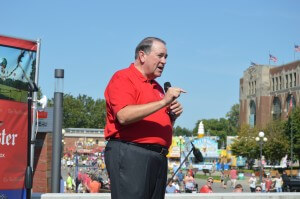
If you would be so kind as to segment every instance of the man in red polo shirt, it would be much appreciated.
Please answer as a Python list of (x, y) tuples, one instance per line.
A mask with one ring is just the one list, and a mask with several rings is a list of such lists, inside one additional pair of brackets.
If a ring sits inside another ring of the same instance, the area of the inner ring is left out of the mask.
[[(176, 118), (182, 113), (183, 109), (180, 103), (176, 100), (184, 90), (171, 86), (165, 94), (163, 89), (154, 79), (161, 76), (165, 66), (167, 57), (166, 43), (161, 39), (153, 37), (147, 37), (140, 42), (136, 48), (135, 53), (135, 62), (128, 67), (115, 73), (108, 84), (105, 93), (107, 114), (106, 118), (105, 137), (108, 141), (105, 151), (105, 161), (111, 183), (111, 197), (114, 199), (118, 198), (139, 199), (164, 198), (167, 179), (167, 157), (168, 149), (172, 141), (172, 126)], [(170, 118), (170, 111), (174, 115)]]

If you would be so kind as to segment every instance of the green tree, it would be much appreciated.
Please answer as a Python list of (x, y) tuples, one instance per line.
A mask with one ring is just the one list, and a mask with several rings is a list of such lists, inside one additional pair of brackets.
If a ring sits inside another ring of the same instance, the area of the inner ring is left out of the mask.
[[(296, 156), (299, 161), (300, 157), (300, 107), (296, 107), (291, 113), (288, 118), (288, 119), (285, 124), (284, 130), (285, 136), (286, 134), (288, 141), (289, 139), (290, 149), (293, 145), (293, 154), (295, 154), (294, 160)], [(293, 143), (291, 145), (291, 139)], [(292, 135), (292, 140), (291, 138)]]
[(192, 133), (189, 129), (180, 127), (181, 126), (176, 126), (173, 130), (173, 135), (176, 136), (181, 136), (179, 135), (184, 136), (191, 136), (192, 134)]
[(280, 163), (280, 160), (288, 153), (289, 149), (289, 142), (287, 138), (284, 133), (284, 121), (271, 121), (264, 129), (265, 136), (268, 139), (266, 143), (264, 143), (263, 148), (263, 153), (268, 161), (269, 159), (273, 165), (277, 163)]
[(239, 104), (234, 104), (231, 108), (229, 112), (226, 115), (226, 116), (228, 120), (229, 127), (228, 127), (230, 132), (228, 132), (232, 135), (237, 135), (237, 134), (239, 127), (239, 120), (240, 108)]
[(233, 143), (232, 143), (230, 147), (233, 154), (233, 155), (237, 156), (241, 156), (245, 157), (249, 160), (251, 161), (252, 159), (259, 158), (259, 149), (257, 144), (255, 140), (256, 135), (257, 137), (258, 131), (255, 127), (251, 129), (249, 125), (243, 125), (238, 133), (238, 136)]
[(105, 100), (97, 99), (96, 101), (92, 98), (86, 95), (80, 95), (76, 98), (69, 94), (65, 94), (64, 96), (63, 103), (63, 121), (64, 119), (63, 126), (65, 128), (71, 128), (69, 127), (78, 128), (104, 128), (105, 124), (106, 115), (106, 111), (105, 106), (106, 108)]

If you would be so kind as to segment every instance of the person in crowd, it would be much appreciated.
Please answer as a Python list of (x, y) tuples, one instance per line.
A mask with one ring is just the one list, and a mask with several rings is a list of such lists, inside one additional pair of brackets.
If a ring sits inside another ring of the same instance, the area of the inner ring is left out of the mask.
[(260, 185), (256, 185), (255, 189), (255, 193), (261, 193), (262, 191), (262, 187)]
[(185, 188), (185, 192), (190, 193), (192, 193), (194, 191), (195, 187), (195, 181), (193, 177), (190, 172), (187, 172), (187, 173), (184, 179)]
[(82, 182), (82, 170), (81, 168), (78, 172), (77, 176), (75, 180), (75, 192), (78, 193), (78, 190), (79, 184), (83, 183)]
[(73, 180), (71, 175), (68, 171), (66, 182), (66, 189), (68, 193), (72, 193), (73, 187)]
[(254, 173), (252, 173), (252, 175), (249, 180), (248, 182), (249, 182), (250, 191), (253, 192), (255, 192), (256, 183), (257, 181), (256, 177)]
[(266, 180), (263, 176), (262, 181), (260, 185), (263, 193), (266, 192)]
[(164, 198), (166, 188), (168, 160), (167, 159), (168, 149), (172, 142), (172, 136), (173, 124), (183, 111), (182, 106), (177, 100), (181, 93), (185, 93), (184, 89), (173, 87), (169, 84), (165, 84), (165, 92), (155, 79), (161, 76), (165, 68), (168, 56), (166, 42), (161, 39), (154, 37), (147, 37), (138, 44), (135, 50), (135, 61), (127, 68), (118, 71), (113, 75), (106, 88), (104, 94), (106, 102), (106, 124), (104, 132), (105, 138), (108, 141), (105, 150), (105, 161), (111, 184), (111, 195), (112, 199), (129, 198), (142, 199), (155, 198), (157, 199)]
[(224, 182), (225, 176), (224, 171), (221, 170), (220, 175), (220, 177), (221, 187), (224, 188)]
[(212, 177), (209, 177), (207, 180), (206, 184), (202, 186), (200, 190), (198, 191), (201, 193), (213, 193), (212, 186), (214, 181)]
[(173, 180), (170, 178), (169, 177), (168, 182), (169, 182), (166, 188), (166, 193), (176, 193), (176, 188), (173, 184)]
[(286, 191), (287, 189), (287, 183), (289, 183), (290, 179), (287, 174), (285, 170), (284, 169), (282, 176), (281, 175), (283, 183), (282, 188), (283, 191)]
[(224, 183), (223, 188), (226, 189), (227, 187), (228, 182), (230, 179), (229, 174), (225, 174)]
[(188, 174), (189, 172), (190, 174), (194, 179), (194, 172), (192, 167), (191, 166), (188, 170)]
[(176, 175), (178, 180), (179, 186), (182, 187), (183, 183), (184, 175), (182, 169), (180, 169)]
[(180, 193), (181, 191), (180, 184), (179, 186), (178, 178), (177, 180), (173, 180), (173, 181), (172, 185), (175, 186), (176, 189), (176, 193)]
[(276, 193), (277, 192), (282, 192), (282, 189), (283, 181), (279, 173), (277, 173), (276, 176), (275, 180), (274, 178), (275, 184)]
[(266, 192), (270, 192), (272, 190), (273, 186), (272, 187), (273, 183), (272, 179), (270, 175), (271, 174), (267, 174), (267, 177), (265, 181), (266, 188)]
[(231, 187), (234, 188), (236, 184), (237, 178), (237, 171), (235, 167), (232, 167), (230, 171), (230, 177), (231, 183)]
[[(174, 170), (170, 170), (170, 174), (173, 178), (173, 181), (176, 180), (177, 180), (177, 175), (174, 175)], [(174, 176), (175, 177), (173, 177), (173, 176)]]
[(243, 192), (243, 186), (240, 184), (238, 184), (234, 187), (233, 192)]
[(97, 179), (96, 175), (92, 174), (91, 177), (91, 182), (90, 182), (88, 187), (87, 187), (90, 193), (98, 193), (100, 192), (101, 184), (101, 183), (97, 181)]

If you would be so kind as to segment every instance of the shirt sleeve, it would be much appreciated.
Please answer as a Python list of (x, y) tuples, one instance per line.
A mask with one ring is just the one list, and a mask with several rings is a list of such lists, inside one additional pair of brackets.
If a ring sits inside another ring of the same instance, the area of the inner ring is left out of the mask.
[(136, 90), (130, 78), (115, 74), (111, 81), (107, 91), (109, 102), (115, 116), (120, 110), (128, 105), (131, 105), (136, 104)]

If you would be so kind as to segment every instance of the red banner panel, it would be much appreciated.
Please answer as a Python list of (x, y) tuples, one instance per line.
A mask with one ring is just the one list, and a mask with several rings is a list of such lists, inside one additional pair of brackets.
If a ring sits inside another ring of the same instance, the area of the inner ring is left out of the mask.
[(27, 158), (27, 131), (27, 122), (28, 108), (26, 103), (3, 100), (0, 99), (0, 189), (19, 189), (24, 187), (24, 176), (26, 168)]

